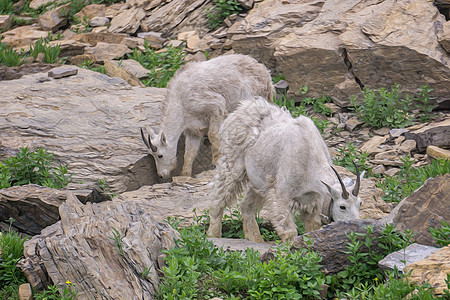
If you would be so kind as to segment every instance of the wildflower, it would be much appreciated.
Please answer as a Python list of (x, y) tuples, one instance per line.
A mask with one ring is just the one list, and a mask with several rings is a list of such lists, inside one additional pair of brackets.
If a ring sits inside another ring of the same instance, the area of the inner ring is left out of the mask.
[(68, 279), (66, 282), (67, 285), (70, 285), (71, 283)]

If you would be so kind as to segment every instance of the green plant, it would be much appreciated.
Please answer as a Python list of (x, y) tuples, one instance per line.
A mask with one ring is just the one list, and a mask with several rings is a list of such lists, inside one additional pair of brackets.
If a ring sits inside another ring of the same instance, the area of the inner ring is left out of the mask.
[(66, 285), (64, 287), (61, 292), (60, 292), (58, 287), (54, 285), (49, 286), (41, 293), (37, 293), (33, 294), (34, 299), (37, 300), (76, 300), (78, 292), (77, 293), (75, 284), (71, 283), (70, 281), (66, 281)]
[(108, 183), (100, 179), (97, 179), (97, 185), (101, 191), (112, 198), (113, 198), (117, 195), (113, 193), (112, 194), (112, 190), (108, 184)]
[(357, 165), (360, 172), (364, 171), (364, 170), (370, 174), (372, 170), (366, 163), (368, 161), (369, 155), (367, 152), (362, 151), (358, 149), (351, 143), (350, 143), (345, 146), (337, 148), (336, 156), (333, 161), (334, 164), (345, 167), (353, 173), (356, 173), (356, 170), (353, 164), (354, 161)]
[(279, 245), (274, 254), (275, 258), (268, 262), (261, 262), (260, 253), (250, 248), (244, 252), (237, 251), (233, 252), (217, 248), (206, 237), (203, 217), (198, 217), (194, 212), (194, 220), (192, 226), (180, 226), (180, 221), (176, 219), (167, 220), (180, 232), (180, 239), (176, 241), (176, 247), (162, 252), (166, 254), (166, 265), (163, 269), (164, 276), (159, 287), (158, 299), (206, 299), (214, 297), (219, 297), (229, 299), (245, 298), (254, 299), (313, 299), (318, 296), (321, 284), (325, 283), (325, 276), (320, 270), (320, 257), (314, 252), (304, 249), (297, 252), (291, 253), (288, 247)]
[(104, 66), (102, 65), (96, 64), (90, 59), (88, 60), (83, 61), (81, 65), (78, 65), (81, 67), (87, 69), (104, 74), (106, 74), (106, 70)]
[(143, 80), (144, 86), (165, 87), (176, 71), (185, 63), (184, 58), (185, 54), (181, 48), (168, 47), (166, 52), (158, 52), (150, 48), (149, 44), (145, 42), (145, 52), (140, 52), (134, 48), (133, 54), (128, 54), (128, 57), (137, 61), (144, 67), (149, 70), (148, 79)]
[(42, 37), (35, 42), (35, 44), (30, 47), (30, 55), (35, 59), (36, 59), (39, 53), (44, 53), (47, 47), (46, 44), (46, 42)]
[[(303, 98), (301, 102), (302, 106), (312, 105), (313, 109), (318, 113), (329, 116), (333, 116), (333, 111), (324, 104), (326, 103), (330, 103), (332, 102), (330, 97), (326, 97), (324, 94), (322, 97), (318, 98), (311, 97), (307, 97)], [(308, 91), (308, 88), (305, 84), (300, 90), (301, 95), (306, 95)]]
[(24, 54), (15, 50), (3, 43), (1, 44), (0, 45), (0, 64), (2, 64), (10, 67), (22, 65), (24, 61)]
[(0, 0), (0, 15), (4, 15), (11, 14), (13, 11), (13, 7), (14, 1), (10, 0)]
[(280, 81), (281, 80), (286, 80), (285, 76), (281, 73), (277, 74), (279, 75), (273, 75), (272, 78), (273, 83), (276, 83)]
[(227, 17), (233, 14), (239, 13), (244, 10), (239, 1), (235, 0), (213, 0), (215, 6), (207, 12), (208, 24), (210, 28), (214, 30), (218, 28)]
[(71, 180), (67, 170), (68, 167), (60, 164), (57, 168), (53, 166), (53, 154), (41, 148), (39, 148), (34, 151), (29, 151), (27, 147), (19, 149), (18, 155), (9, 158), (0, 164), (0, 180), (1, 188), (17, 185), (23, 185), (32, 183), (53, 188), (61, 188), (67, 185)]
[(423, 184), (428, 178), (437, 176), (438, 175), (444, 175), (450, 172), (450, 162), (444, 159), (438, 160), (433, 160), (430, 164), (420, 167), (413, 167), (414, 160), (411, 160), (410, 157), (405, 157), (400, 160), (404, 163), (400, 168), (400, 171), (396, 177), (387, 177), (377, 183), (377, 186), (383, 189), (384, 193), (383, 200), (389, 202), (398, 202), (408, 196)]
[(400, 88), (398, 84), (394, 84), (390, 90), (382, 88), (381, 90), (364, 89), (363, 93), (364, 97), (361, 104), (357, 103), (356, 97), (351, 97), (350, 101), (351, 101), (353, 107), (359, 118), (367, 124), (377, 128), (387, 127), (394, 128), (404, 127), (411, 124), (411, 118), (408, 113), (412, 106), (412, 101), (408, 95), (401, 97), (400, 92)]
[(450, 243), (450, 226), (447, 222), (443, 221), (441, 221), (441, 225), (439, 229), (437, 226), (433, 228), (430, 228), (430, 232), (433, 237), (436, 241), (436, 244), (440, 245), (442, 247), (448, 246)]
[(61, 46), (59, 45), (57, 45), (53, 47), (46, 47), (44, 51), (44, 62), (49, 63), (53, 63), (57, 62), (61, 51)]
[(123, 238), (120, 233), (116, 228), (112, 227), (113, 231), (114, 231), (112, 236), (108, 237), (114, 242), (114, 244), (119, 255), (122, 256), (124, 255), (123, 248)]
[(432, 115), (432, 110), (438, 106), (439, 105), (431, 105), (431, 100), (433, 100), (436, 98), (429, 96), (430, 93), (433, 89), (428, 86), (429, 85), (424, 85), (417, 90), (416, 96), (416, 100), (418, 104), (416, 106), (419, 110), (419, 120), (423, 122), (427, 122), (431, 120)]
[(343, 253), (349, 254), (348, 259), (350, 263), (344, 270), (333, 276), (328, 277), (327, 280), (331, 287), (329, 295), (335, 294), (340, 295), (344, 291), (348, 291), (358, 287), (368, 287), (374, 282), (382, 282), (384, 277), (381, 271), (378, 267), (378, 261), (387, 255), (395, 251), (402, 249), (411, 244), (412, 232), (408, 230), (403, 233), (396, 230), (394, 226), (387, 224), (377, 239), (373, 235), (374, 226), (368, 226), (365, 233), (358, 233), (350, 232), (347, 236), (349, 240), (347, 247), (348, 250)]
[(27, 239), (27, 236), (23, 237), (16, 232), (12, 231), (11, 227), (13, 220), (10, 218), (10, 226), (8, 232), (2, 231), (0, 237), (0, 248), (1, 252), (0, 259), (0, 296), (4, 299), (9, 299), (15, 295), (18, 290), (19, 285), (26, 282), (26, 278), (19, 268), (16, 266), (18, 261), (23, 257), (24, 243)]

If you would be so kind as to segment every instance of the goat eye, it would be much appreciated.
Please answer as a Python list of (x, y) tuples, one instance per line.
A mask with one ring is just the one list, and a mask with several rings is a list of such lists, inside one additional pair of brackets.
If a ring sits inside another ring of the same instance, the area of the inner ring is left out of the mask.
[(340, 206), (339, 208), (344, 211), (346, 210), (346, 207), (344, 206)]
[(164, 156), (160, 154), (156, 157), (161, 158)]

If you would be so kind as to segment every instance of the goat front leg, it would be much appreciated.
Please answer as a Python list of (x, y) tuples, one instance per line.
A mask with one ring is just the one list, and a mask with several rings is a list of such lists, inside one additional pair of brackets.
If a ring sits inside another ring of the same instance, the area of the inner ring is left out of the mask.
[(201, 143), (202, 137), (199, 135), (194, 134), (186, 131), (185, 136), (185, 146), (184, 161), (181, 173), (182, 176), (191, 176), (192, 172), (192, 168), (194, 161), (197, 156)]
[(289, 197), (277, 194), (275, 190), (272, 189), (267, 193), (266, 206), (269, 220), (274, 227), (278, 235), (284, 243), (288, 242), (298, 235), (297, 227), (294, 221), (294, 217), (291, 211), (290, 206), (290, 201)]
[(255, 217), (257, 210), (262, 206), (263, 198), (259, 195), (258, 195), (254, 189), (248, 186), (247, 192), (242, 202), (240, 207), (243, 224), (243, 229), (245, 238), (253, 242), (263, 243), (264, 241), (260, 234), (260, 230)]

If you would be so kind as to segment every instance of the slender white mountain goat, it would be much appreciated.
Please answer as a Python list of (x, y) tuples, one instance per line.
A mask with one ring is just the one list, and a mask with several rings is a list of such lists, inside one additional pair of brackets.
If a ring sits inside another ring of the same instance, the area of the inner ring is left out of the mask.
[(212, 160), (214, 165), (219, 157), (219, 145), (218, 132), (223, 121), (229, 112), (235, 110), (239, 102), (243, 99), (260, 96), (271, 102), (274, 90), (269, 70), (250, 56), (238, 54), (221, 56), (204, 62), (190, 62), (178, 70), (168, 84), (167, 89), (167, 95), (162, 107), (162, 121), (159, 132), (155, 133), (152, 128), (146, 128), (150, 135), (146, 138), (141, 128), (141, 137), (155, 159), (158, 175), (163, 178), (168, 178), (171, 172), (176, 166), (177, 145), (181, 135), (185, 134), (185, 147), (184, 162), (181, 175), (191, 176), (193, 162), (198, 153), (203, 137), (207, 134), (211, 144), (213, 158)]
[(292, 210), (299, 211), (307, 232), (320, 228), (323, 219), (334, 220), (358, 219), (361, 201), (358, 195), (362, 176), (357, 170), (357, 178), (349, 193), (338, 174), (332, 166), (328, 149), (317, 128), (310, 118), (303, 116), (294, 119), (287, 110), (266, 102), (261, 98), (257, 97), (248, 101), (243, 101), (234, 112), (230, 114), (224, 122), (219, 132), (221, 156), (216, 167), (217, 173), (211, 185), (211, 198), (213, 202), (210, 209), (210, 226), (208, 232), (209, 237), (221, 237), (221, 222), (225, 208), (235, 203), (238, 195), (246, 189), (246, 193), (240, 205), (245, 239), (256, 242), (263, 242), (255, 217), (256, 212), (264, 207), (266, 215), (273, 225), (277, 233), (284, 242), (290, 240), (298, 234)]

